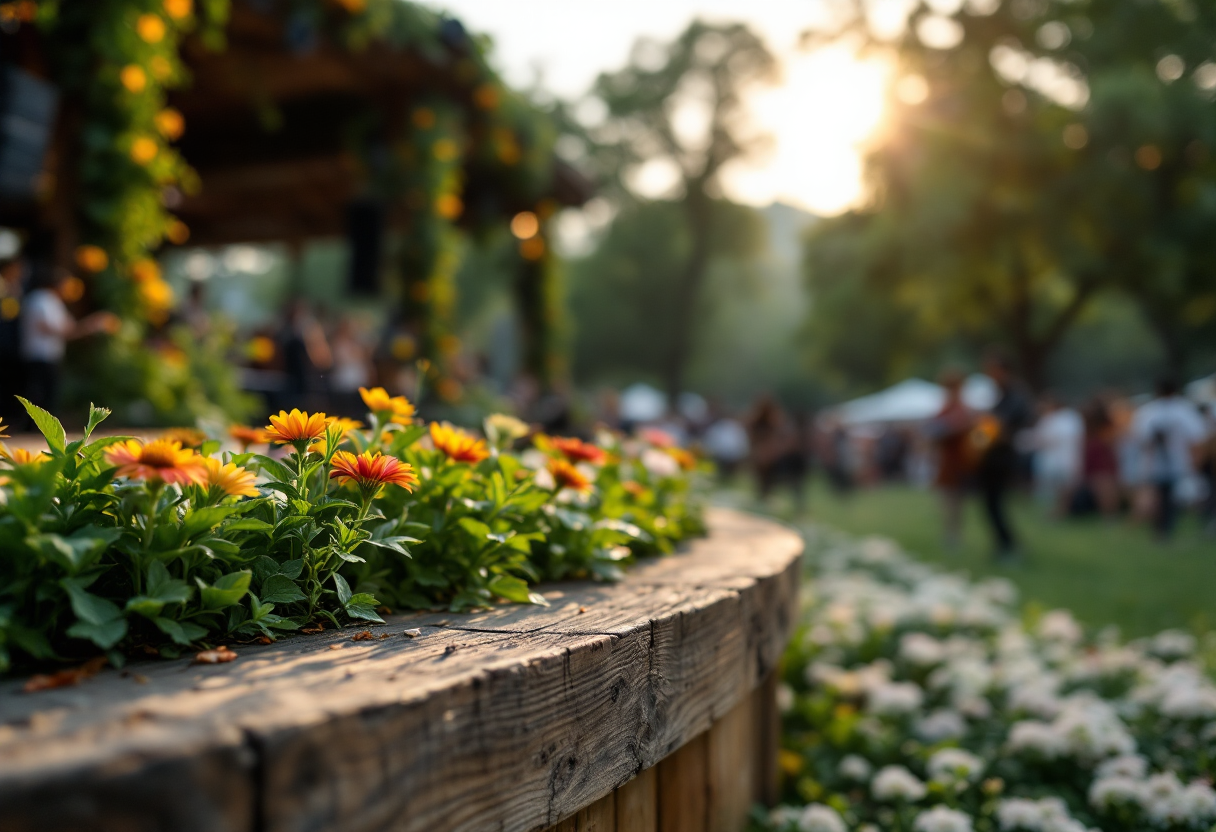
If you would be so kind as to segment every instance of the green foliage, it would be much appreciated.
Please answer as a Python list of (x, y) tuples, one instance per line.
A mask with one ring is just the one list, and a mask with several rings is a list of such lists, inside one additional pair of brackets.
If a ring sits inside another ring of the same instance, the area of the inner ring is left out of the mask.
[(905, 78), (897, 89), (927, 92), (891, 102), (894, 122), (869, 155), (868, 174), (874, 186), (872, 205), (822, 224), (809, 241), (808, 274), (812, 291), (824, 295), (808, 326), (813, 356), (826, 368), (851, 354), (859, 327), (841, 328), (839, 320), (865, 320), (877, 329), (856, 370), (871, 378), (906, 373), (909, 354), (943, 355), (996, 342), (1012, 351), (1030, 382), (1044, 384), (1051, 357), (1087, 308), (1104, 293), (1127, 292), (1158, 334), (1173, 370), (1183, 371), (1201, 346), (1216, 344), (1210, 229), (1216, 207), (1216, 171), (1209, 152), (1216, 142), (1216, 106), (1205, 74), (1212, 58), (1216, 18), (1207, 6), (1094, 0), (1087, 2), (1000, 3), (994, 10), (966, 3), (950, 15), (962, 38), (956, 45), (930, 48), (916, 34), (934, 13), (929, 4), (917, 4), (906, 32), (893, 43), (870, 42), (891, 52)]
[[(703, 532), (698, 501), (690, 489), (696, 462), (686, 451), (605, 435), (599, 447), (575, 443), (584, 453), (576, 469), (546, 437), (518, 456), (508, 449), (528, 429), (509, 418), (488, 430), (495, 447), (456, 434), (479, 453), (465, 458), (427, 437), (425, 425), (399, 424), (413, 408), (396, 398), (393, 410), (372, 414), (366, 432), (328, 420), (321, 431), (302, 432), (287, 456), (226, 452), (212, 459), (221, 443), (209, 440), (199, 453), (163, 439), (146, 445), (119, 436), (93, 440), (90, 434), (110, 411), (91, 407), (83, 438), (70, 441), (56, 417), (22, 401), (49, 444), (42, 454), (3, 450), (0, 467), (0, 671), (13, 664), (77, 658), (105, 651), (116, 665), (128, 654), (149, 652), (172, 657), (193, 644), (270, 638), (302, 628), (380, 620), (386, 606), (462, 610), (498, 602), (545, 603), (530, 587), (539, 581), (569, 578), (612, 580), (636, 556), (670, 552), (680, 539)], [(373, 472), (361, 481), (349, 473), (360, 465)]]

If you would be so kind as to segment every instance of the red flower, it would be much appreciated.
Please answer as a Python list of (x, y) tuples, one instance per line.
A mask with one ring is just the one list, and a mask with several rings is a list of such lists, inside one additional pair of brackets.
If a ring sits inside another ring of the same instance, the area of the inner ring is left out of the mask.
[(391, 484), (400, 486), (411, 492), (420, 482), (413, 472), (412, 466), (393, 457), (367, 451), (357, 456), (348, 451), (337, 451), (332, 460), (331, 479), (336, 479), (341, 483), (354, 483), (364, 491), (375, 492), (384, 486)]
[(549, 442), (571, 462), (587, 462), (597, 465), (603, 464), (607, 458), (607, 453), (601, 448), (593, 444), (586, 443), (577, 438), (552, 437)]

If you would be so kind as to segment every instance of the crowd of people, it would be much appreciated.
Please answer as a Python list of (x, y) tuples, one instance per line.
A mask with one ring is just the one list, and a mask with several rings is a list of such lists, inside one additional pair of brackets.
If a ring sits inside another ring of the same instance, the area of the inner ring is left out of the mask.
[[(959, 546), (965, 505), (974, 498), (981, 506), (998, 560), (1017, 558), (1022, 544), (1009, 512), (1010, 495), (1019, 490), (1031, 491), (1045, 516), (1053, 520), (1094, 513), (1108, 520), (1124, 517), (1150, 524), (1159, 540), (1173, 536), (1183, 509), (1193, 508), (1210, 534), (1216, 534), (1216, 414), (1210, 404), (1187, 399), (1174, 379), (1161, 378), (1153, 395), (1137, 399), (1108, 394), (1071, 404), (1050, 390), (1036, 395), (1002, 355), (993, 354), (982, 368), (995, 387), (995, 401), (983, 409), (964, 402), (964, 374), (952, 370), (938, 379), (945, 396), (940, 411), (930, 418), (863, 426), (845, 424), (837, 411), (826, 411), (817, 417), (790, 415), (772, 397), (762, 396), (742, 420), (722, 419), (708, 426), (701, 438), (702, 445), (727, 473), (746, 463), (763, 498), (787, 486), (802, 509), (809, 470), (817, 467), (837, 493), (847, 494), (855, 488), (895, 481), (935, 487), (941, 495), (945, 546)], [(734, 437), (724, 444), (718, 436)]]

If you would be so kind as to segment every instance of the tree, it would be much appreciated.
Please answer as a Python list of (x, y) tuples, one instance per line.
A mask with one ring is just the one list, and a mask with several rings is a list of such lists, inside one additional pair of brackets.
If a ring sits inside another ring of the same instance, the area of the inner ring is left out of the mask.
[[(648, 41), (638, 42), (628, 67), (599, 77), (592, 94), (606, 106), (606, 118), (588, 131), (596, 160), (626, 198), (635, 197), (632, 178), (643, 165), (663, 165), (674, 174), (682, 222), (687, 234), (687, 248), (672, 265), (678, 276), (674, 286), (674, 303), (670, 306), (663, 376), (672, 401), (682, 390), (689, 359), (694, 317), (713, 249), (714, 203), (719, 193), (718, 178), (724, 165), (748, 153), (759, 141), (742, 130), (742, 95), (751, 85), (774, 79), (777, 64), (763, 43), (744, 24), (712, 25), (695, 21), (674, 43), (664, 46)], [(695, 129), (688, 129), (689, 122), (701, 122)]]

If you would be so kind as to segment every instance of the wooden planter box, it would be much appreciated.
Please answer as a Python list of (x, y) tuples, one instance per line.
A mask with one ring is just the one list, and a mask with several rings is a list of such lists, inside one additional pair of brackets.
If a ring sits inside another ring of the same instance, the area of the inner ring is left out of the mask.
[(0, 684), (0, 831), (63, 832), (70, 830), (234, 830), (238, 832), (360, 832), (364, 830), (622, 830), (741, 830), (752, 801), (773, 799), (777, 735), (774, 670), (796, 619), (800, 537), (771, 522), (725, 510), (712, 510), (709, 537), (692, 542), (685, 553), (640, 564), (619, 584), (566, 583), (543, 587), (550, 608), (506, 606), (473, 615), (437, 614), (394, 616), (368, 640), (353, 641), (354, 629), (291, 638), (275, 645), (239, 647), (239, 660), (220, 666), (189, 665), (186, 660), (135, 665), (123, 673), (107, 671), (76, 688), (22, 695), (19, 680)]

